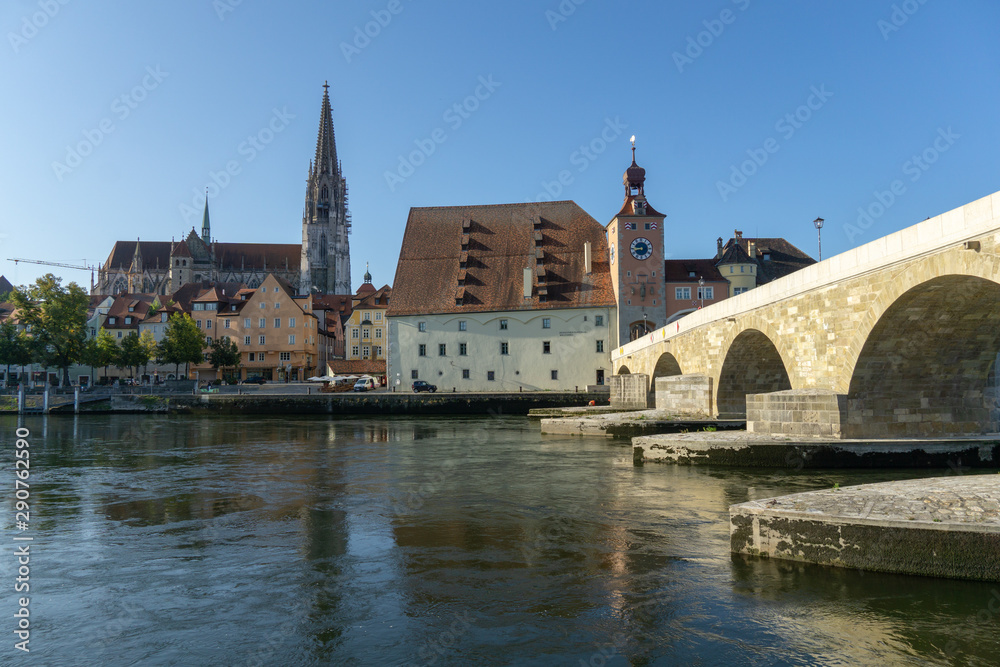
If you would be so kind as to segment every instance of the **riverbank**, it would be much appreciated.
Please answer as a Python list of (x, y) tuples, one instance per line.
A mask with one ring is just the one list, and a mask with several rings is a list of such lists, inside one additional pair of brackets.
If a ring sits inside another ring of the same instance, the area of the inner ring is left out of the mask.
[(884, 572), (1000, 582), (1000, 475), (986, 474), (879, 483), (794, 494), (735, 505), (730, 508), (731, 549), (735, 553)]
[(652, 462), (670, 463), (682, 465), (709, 465), (768, 469), (841, 468), (932, 468), (952, 469), (1000, 467), (1000, 434), (932, 439), (853, 439), (834, 439), (804, 436), (798, 438), (741, 432), (649, 435), (633, 438), (633, 460), (636, 465)]
[(636, 410), (626, 411), (603, 407), (594, 408), (555, 410), (547, 411), (540, 424), (541, 434), (548, 435), (602, 436), (618, 439), (628, 439), (644, 435), (704, 431), (709, 432), (743, 430), (747, 424), (745, 420), (679, 418), (660, 410)]
[(532, 409), (584, 406), (603, 397), (599, 394), (588, 392), (549, 392), (418, 394), (395, 392), (312, 394), (286, 394), (254, 392), (240, 395), (227, 394), (114, 396), (108, 401), (88, 406), (87, 412), (141, 413), (148, 412), (190, 414), (251, 415), (318, 414), (353, 416), (362, 415), (525, 415)]

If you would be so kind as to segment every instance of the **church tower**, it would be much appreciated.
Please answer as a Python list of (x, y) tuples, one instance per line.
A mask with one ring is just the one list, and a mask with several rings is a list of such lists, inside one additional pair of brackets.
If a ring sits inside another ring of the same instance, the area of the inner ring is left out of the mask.
[(302, 228), (301, 275), (299, 293), (352, 294), (349, 247), (350, 215), (347, 209), (347, 187), (337, 157), (328, 87), (325, 83), (315, 158), (309, 169)]
[(618, 339), (622, 344), (666, 325), (665, 263), (663, 223), (665, 216), (654, 209), (647, 201), (644, 192), (645, 170), (636, 164), (634, 135), (632, 141), (632, 162), (624, 174), (625, 199), (622, 209), (608, 225), (607, 230), (612, 282), (617, 301)]

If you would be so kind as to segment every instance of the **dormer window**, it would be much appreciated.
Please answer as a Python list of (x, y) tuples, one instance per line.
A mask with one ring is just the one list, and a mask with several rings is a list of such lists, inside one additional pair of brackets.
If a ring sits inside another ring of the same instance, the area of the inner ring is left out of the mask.
[(134, 312), (134, 306), (129, 306), (128, 308), (128, 312)]
[(113, 325), (116, 324), (116, 318), (114, 317), (109, 317), (108, 319), (108, 323)]
[(770, 261), (771, 257), (770, 258), (770, 253), (764, 253), (763, 256), (763, 260), (766, 261)]
[(695, 278), (695, 271), (689, 271), (688, 275), (693, 278), (694, 276)]

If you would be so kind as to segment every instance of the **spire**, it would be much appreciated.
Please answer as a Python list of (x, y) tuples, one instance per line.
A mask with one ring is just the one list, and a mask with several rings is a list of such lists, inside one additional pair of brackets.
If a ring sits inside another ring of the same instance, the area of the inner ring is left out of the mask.
[(208, 190), (206, 187), (206, 200), (204, 208), (202, 233), (201, 236), (203, 241), (207, 244), (211, 243), (210, 234), (210, 222), (209, 213)]
[(318, 174), (325, 174), (332, 175), (338, 171), (338, 163), (336, 150), (331, 108), (328, 93), (329, 85), (325, 81), (322, 104), (315, 159), (315, 169)]
[(371, 284), (372, 282), (372, 277), (369, 271), (369, 265), (367, 261), (366, 263), (366, 272), (364, 275), (364, 283)]
[(644, 195), (644, 190), (645, 170), (637, 165), (635, 158), (635, 136), (631, 136), (632, 152), (632, 163), (627, 169), (624, 175), (623, 180), (626, 190), (626, 197), (635, 194)]

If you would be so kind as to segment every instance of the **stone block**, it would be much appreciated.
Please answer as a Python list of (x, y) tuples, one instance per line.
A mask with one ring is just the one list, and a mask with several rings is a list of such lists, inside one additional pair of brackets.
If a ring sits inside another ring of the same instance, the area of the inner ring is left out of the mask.
[(655, 378), (655, 407), (672, 415), (687, 417), (709, 417), (714, 416), (713, 405), (713, 386), (711, 377), (703, 375), (677, 375)]
[(637, 373), (610, 376), (610, 400), (611, 406), (617, 409), (647, 409), (648, 405), (648, 397), (649, 375)]

